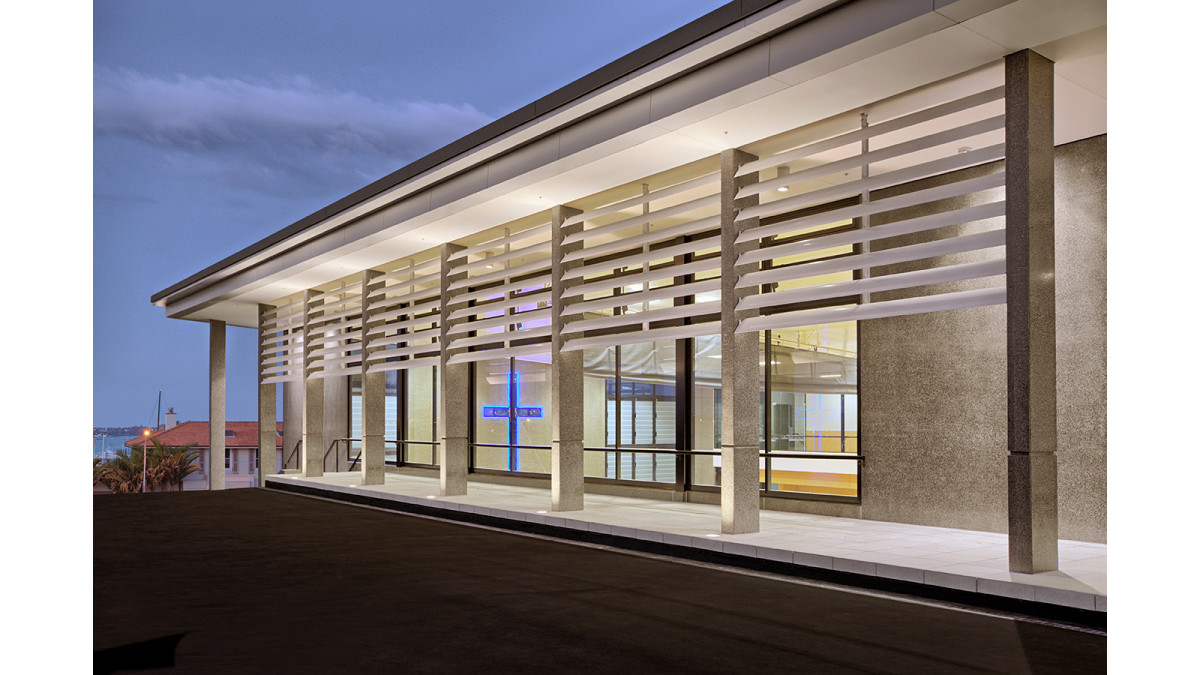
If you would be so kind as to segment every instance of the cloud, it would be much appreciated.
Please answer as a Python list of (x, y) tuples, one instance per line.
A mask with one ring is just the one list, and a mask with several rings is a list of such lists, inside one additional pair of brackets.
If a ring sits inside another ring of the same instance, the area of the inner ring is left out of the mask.
[(173, 169), (188, 175), (212, 178), (228, 185), (283, 196), (316, 190), (341, 192), (354, 189), (403, 166), (492, 120), (469, 104), (456, 105), (418, 101), (391, 103), (374, 100), (357, 93), (327, 89), (301, 76), (268, 81), (231, 78), (177, 76), (166, 80), (132, 70), (94, 67), (93, 124), (95, 139), (121, 138), (158, 149)]

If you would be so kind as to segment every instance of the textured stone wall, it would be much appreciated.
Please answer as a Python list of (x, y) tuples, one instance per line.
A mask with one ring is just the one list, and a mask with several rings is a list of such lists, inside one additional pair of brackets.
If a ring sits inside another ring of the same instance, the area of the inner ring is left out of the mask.
[[(860, 323), (860, 363), (861, 423), (864, 456), (862, 518), (1002, 532), (1006, 530), (1006, 350), (1004, 306), (997, 306), (874, 320)], [(1056, 299), (1057, 305), (1060, 538), (1104, 542), (1106, 530), (1106, 137), (1102, 136), (1056, 148)], [(998, 190), (886, 214), (893, 221), (995, 200)], [(999, 224), (985, 221), (877, 243), (875, 250), (990, 229)], [(938, 285), (918, 294), (997, 286), (999, 278)], [(943, 184), (951, 177), (941, 176), (872, 195), (875, 199)], [(999, 254), (987, 251), (943, 257), (937, 264), (981, 260)], [(917, 262), (874, 269), (876, 275), (929, 267), (930, 262)], [(972, 177), (1000, 170), (1000, 163), (958, 172)], [(875, 301), (903, 297), (911, 292), (876, 293)], [(888, 222), (876, 216), (873, 226)]]

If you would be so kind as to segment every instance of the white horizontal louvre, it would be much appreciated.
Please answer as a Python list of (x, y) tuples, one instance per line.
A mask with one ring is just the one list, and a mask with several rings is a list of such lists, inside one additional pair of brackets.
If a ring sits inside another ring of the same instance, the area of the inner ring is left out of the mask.
[[(371, 329), (368, 333), (368, 338), (375, 344), (374, 336), (389, 335), (395, 336), (397, 331), (404, 331), (410, 333), (415, 333), (417, 327), (435, 325), (440, 319), (440, 314), (426, 314), (415, 318), (391, 321), (384, 326)], [(387, 320), (408, 315), (388, 313), (380, 316), (380, 320)], [(434, 327), (432, 335), (437, 335), (438, 330)]]
[(652, 329), (607, 335), (578, 337), (565, 342), (563, 349), (567, 351), (588, 349), (641, 342), (681, 339), (706, 335), (720, 334), (720, 320), (701, 323)]
[(869, 253), (855, 255), (754, 272), (741, 277), (735, 285), (739, 288), (786, 281), (828, 274), (862, 269), (866, 267), (899, 263), (1002, 246), (1006, 242), (1003, 228), (981, 233), (956, 237)]
[(530, 321), (550, 318), (550, 308), (509, 314), (458, 324), (448, 329), (448, 335), (454, 335), (475, 330), (480, 330)]
[(400, 285), (413, 284), (421, 284), (431, 279), (437, 279), (440, 275), (440, 258), (433, 258), (418, 263), (409, 258), (408, 264), (399, 267), (393, 271), (381, 274), (371, 280), (370, 285), (376, 288), (369, 293), (373, 298), (379, 291), (378, 283), (394, 283), (398, 280), (403, 281)]
[(720, 313), (720, 304), (717, 300), (692, 304), (680, 305), (644, 311), (636, 311), (630, 310), (625, 313), (612, 316), (604, 316), (579, 320), (570, 324), (571, 332), (590, 331), (621, 327), (649, 322), (680, 318), (709, 313)]
[(786, 312), (742, 320), (734, 332), (741, 333), (780, 328), (918, 314), (999, 304), (1004, 304), (1006, 291), (1003, 287), (965, 291), (961, 291), (857, 305), (853, 305)]
[(424, 355), (439, 352), (440, 348), (438, 344), (441, 302), (440, 295), (441, 261), (437, 259), (418, 262), (410, 261), (408, 265), (373, 278), (368, 285), (367, 300), (371, 327), (366, 334), (367, 372), (377, 372), (409, 369), (425, 363)]
[(452, 364), (507, 356), (515, 343), (535, 339), (535, 344), (522, 344), (519, 348), (528, 353), (548, 353), (550, 332), (549, 286), (551, 282), (551, 230), (548, 222), (514, 233), (506, 230), (504, 235), (483, 244), (458, 251), (451, 259), (466, 257), (466, 262), (453, 268), (455, 273), (465, 272), (465, 276), (451, 283), (447, 290), (456, 291), (448, 317), (453, 323), (447, 331)]
[[(386, 282), (384, 287), (371, 293), (368, 299), (368, 309), (373, 311), (395, 307), (405, 304), (410, 304), (429, 297), (431, 294), (435, 296), (440, 295), (439, 274), (422, 279), (418, 279), (406, 282)], [(415, 288), (426, 284), (434, 284), (425, 288)]]
[(564, 243), (569, 244), (606, 234), (611, 234), (627, 228), (669, 218), (677, 215), (694, 211), (703, 207), (719, 204), (720, 196), (719, 191), (715, 194), (707, 195), (672, 206), (633, 217), (583, 230), (582, 232), (570, 235), (564, 238)]
[[(565, 301), (562, 316), (571, 318), (563, 327), (565, 349), (586, 349), (591, 345), (624, 344), (652, 340), (663, 331), (686, 336), (719, 332), (719, 322), (678, 326), (699, 315), (719, 312), (720, 282), (720, 201), (721, 197), (720, 172), (711, 164), (701, 174), (652, 190), (649, 182), (642, 184), (642, 193), (565, 219), (565, 224), (582, 228), (563, 237), (563, 282), (574, 282), (560, 294)], [(687, 279), (697, 274), (713, 278)], [(641, 210), (637, 215), (630, 213), (631, 208)], [(701, 301), (693, 296), (707, 294)]]
[(708, 174), (667, 187), (607, 205), (603, 207), (569, 217), (564, 221), (564, 225), (572, 225), (633, 207), (699, 188), (705, 188), (714, 187), (719, 193), (719, 174)]
[[(630, 237), (625, 237), (603, 244), (595, 244), (585, 249), (571, 252), (564, 256), (563, 261), (570, 262), (588, 257), (593, 257), (622, 250), (629, 247), (710, 230), (720, 226), (720, 218), (719, 214), (655, 230), (641, 235)], [(719, 240), (712, 245), (719, 245)]]
[(289, 321), (299, 317), (304, 304), (303, 300), (299, 300), (282, 306), (277, 307), (273, 310), (268, 310), (264, 315), (264, 321), (270, 325), (280, 325), (280, 321)]
[(316, 294), (310, 299), (309, 308), (310, 314), (315, 306), (333, 308), (343, 304), (348, 299), (346, 294), (353, 293), (357, 293), (361, 287), (361, 282), (350, 282), (338, 288)]
[[(548, 288), (544, 290), (515, 295), (503, 300), (494, 301), (479, 305), (473, 305), (452, 311), (448, 319), (452, 320), (479, 315), (535, 303), (549, 303), (551, 295)], [(546, 281), (539, 283), (549, 283), (548, 276)]]
[(855, 143), (918, 124), (933, 120), (995, 101), (1002, 100), (1004, 96), (1004, 86), (999, 86), (966, 97), (945, 103), (843, 134), (769, 157), (750, 162), (739, 167), (735, 175), (739, 177), (801, 159), (836, 148)]
[(333, 290), (311, 295), (304, 311), (308, 317), (306, 340), (308, 361), (304, 376), (310, 378), (322, 378), (340, 374), (349, 364), (361, 361), (361, 301), (361, 281)]
[(375, 352), (368, 356), (368, 362), (376, 361), (400, 357), (418, 355), (427, 352), (435, 352), (441, 350), (437, 344), (424, 344), (420, 345), (406, 346), (383, 350)]
[(1004, 115), (999, 115), (987, 119), (938, 132), (909, 141), (896, 144), (883, 149), (842, 159), (746, 186), (737, 193), (736, 198), (740, 199), (753, 194), (758, 194), (836, 173), (858, 168), (876, 162), (930, 149), (951, 142), (968, 138), (1004, 128)]
[(264, 312), (259, 338), (260, 349), (259, 364), (264, 383), (273, 383), (289, 381), (301, 381), (303, 372), (303, 341), (302, 336), (304, 301), (302, 299), (285, 304)]
[(1000, 159), (1004, 157), (1004, 143), (999, 143), (991, 146), (966, 152), (873, 176), (845, 183), (783, 199), (768, 202), (741, 211), (737, 217), (737, 221), (753, 217), (763, 217), (812, 206), (833, 200), (859, 195), (866, 190), (877, 190), (899, 185)]
[(571, 297), (638, 284), (697, 273), (720, 269), (720, 257), (715, 257), (680, 265), (667, 266), (639, 273), (616, 277), (611, 277), (589, 282), (563, 291), (564, 297)]
[(487, 333), (470, 337), (457, 338), (449, 343), (451, 349), (505, 342), (512, 339), (520, 339), (538, 337), (548, 337), (551, 333), (551, 327), (547, 325), (515, 331), (510, 331)]
[(371, 363), (368, 367), (367, 372), (385, 372), (419, 368), (432, 366), (437, 367), (440, 363), (440, 355), (431, 356), (404, 360), (391, 361), (380, 363)]
[[(449, 290), (455, 290), (466, 287), (484, 284), (499, 280), (507, 280), (517, 276), (523, 276), (538, 271), (547, 269), (551, 266), (551, 262), (547, 256), (546, 258), (525, 263), (512, 267), (508, 267), (475, 277), (469, 277), (450, 284)], [(538, 247), (548, 249), (548, 246)]]
[(496, 297), (507, 297), (508, 293), (524, 291), (528, 289), (547, 287), (551, 282), (551, 275), (548, 270), (546, 274), (519, 281), (504, 284), (474, 291), (468, 291), (454, 297), (450, 304), (456, 307), (464, 303)]
[(667, 286), (639, 292), (617, 295), (569, 304), (563, 311), (563, 315), (571, 315), (602, 310), (625, 305), (648, 303), (653, 301), (683, 297), (689, 295), (707, 293), (720, 293), (720, 279), (716, 278), (685, 284)]
[[(539, 240), (538, 242), (519, 248), (509, 250), (505, 252), (488, 256), (475, 261), (463, 264), (455, 268), (455, 272), (472, 272), (478, 270), (491, 269), (498, 264), (531, 255), (536, 255), (545, 251), (545, 242)], [(476, 280), (482, 282), (481, 278)]]
[(448, 363), (453, 364), (505, 358), (517, 358), (538, 355), (549, 355), (552, 346), (547, 342), (527, 345), (469, 352), (463, 352), (450, 357)]
[[(888, 211), (967, 194), (1004, 185), (1004, 173), (1000, 173), (961, 181), (900, 196), (870, 202), (858, 206), (830, 211), (812, 216), (798, 218), (746, 231), (738, 237), (737, 243), (755, 240), (839, 221)], [(738, 258), (738, 265), (815, 249), (803, 249), (807, 246), (824, 245), (831, 247), (920, 231), (920, 228), (902, 232), (898, 222), (871, 228), (894, 233), (879, 236), (855, 234), (858, 239), (850, 240), (851, 233), (832, 235), (821, 234), (807, 240), (784, 246), (751, 250)], [(1004, 200), (951, 212), (962, 216), (951, 216), (947, 212), (901, 222), (939, 227), (1004, 215)], [(958, 217), (968, 218), (953, 222)]]
[(968, 263), (845, 281), (780, 291), (768, 294), (752, 295), (738, 302), (737, 311), (784, 303), (810, 302), (873, 292), (917, 287), (931, 284), (966, 280), (1001, 275), (1005, 274), (1005, 258), (1000, 258), (974, 263)]
[[(419, 321), (423, 319), (427, 322), (436, 322), (439, 318), (437, 311), (440, 307), (441, 299), (439, 297), (427, 301), (409, 305), (402, 305), (395, 309), (371, 314), (378, 320), (385, 321), (402, 317), (414, 317), (402, 321), (388, 323), (391, 328), (403, 328), (409, 326), (421, 325)], [(379, 330), (372, 329), (371, 334), (377, 333)]]
[(622, 268), (674, 257), (680, 255), (693, 253), (720, 246), (719, 238), (710, 237), (692, 241), (639, 253), (613, 260), (586, 264), (563, 273), (563, 279), (581, 278), (590, 275), (609, 272)]
[[(759, 291), (738, 301), (738, 333), (843, 321), (862, 320), (1004, 303), (1005, 229), (993, 223), (1005, 215), (1005, 174), (1001, 168), (974, 169), (974, 175), (954, 172), (1003, 159), (1005, 118), (996, 102), (1003, 101), (1002, 85), (919, 111), (894, 111), (890, 120), (875, 121), (863, 114), (862, 127), (748, 163), (735, 172), (741, 177), (762, 170), (761, 180), (739, 189), (737, 199), (758, 195), (764, 200), (739, 212), (737, 220), (770, 218), (773, 222), (748, 228), (736, 238), (737, 244), (758, 243), (738, 256), (737, 267), (754, 270), (740, 273), (735, 286)], [(965, 291), (931, 285), (986, 279), (995, 287)], [(934, 185), (906, 188), (908, 183), (937, 176)], [(838, 200), (858, 201), (833, 208), (826, 206)], [(797, 308), (823, 303), (844, 303), (829, 307)], [(884, 300), (871, 296), (875, 293), (888, 293)], [(889, 188), (886, 198), (876, 194)]]
[[(478, 254), (508, 245), (518, 241), (537, 236), (548, 238), (551, 224), (547, 223), (515, 233), (508, 234), (481, 244), (468, 247), (453, 253), (449, 255), (448, 260), (452, 261)], [(463, 269), (459, 267), (456, 271)]]

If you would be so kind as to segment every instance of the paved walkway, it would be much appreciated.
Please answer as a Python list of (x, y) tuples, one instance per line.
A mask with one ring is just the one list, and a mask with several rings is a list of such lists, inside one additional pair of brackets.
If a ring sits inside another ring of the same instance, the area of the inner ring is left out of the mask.
[(728, 536), (720, 533), (720, 506), (593, 494), (586, 495), (584, 511), (551, 512), (549, 489), (471, 481), (467, 496), (437, 497), (438, 478), (387, 473), (385, 485), (362, 487), (360, 472), (327, 474), (319, 478), (303, 478), (293, 473), (268, 477), (268, 487), (302, 486), (334, 496), (367, 497), (409, 505), (539, 525), (608, 535), (617, 547), (622, 540), (641, 540), (684, 549), (700, 549), (794, 565), (799, 571), (827, 570), (977, 594), (1107, 613), (1107, 547), (1103, 544), (1059, 540), (1060, 571), (1028, 575), (1008, 571), (1007, 535), (993, 533), (774, 511), (761, 511), (761, 532)]

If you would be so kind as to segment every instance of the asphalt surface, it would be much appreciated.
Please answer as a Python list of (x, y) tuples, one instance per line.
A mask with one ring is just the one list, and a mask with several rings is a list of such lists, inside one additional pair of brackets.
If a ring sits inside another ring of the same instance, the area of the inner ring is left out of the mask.
[(226, 491), (94, 496), (94, 649), (95, 672), (281, 672), (554, 673), (773, 672), (1001, 673), (1105, 672), (1106, 637), (1096, 633), (839, 590), (377, 510), (260, 489)]

